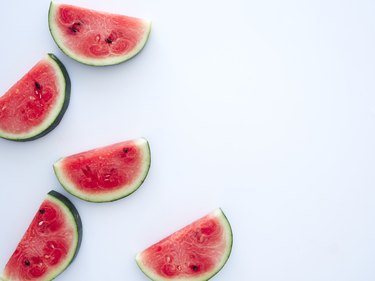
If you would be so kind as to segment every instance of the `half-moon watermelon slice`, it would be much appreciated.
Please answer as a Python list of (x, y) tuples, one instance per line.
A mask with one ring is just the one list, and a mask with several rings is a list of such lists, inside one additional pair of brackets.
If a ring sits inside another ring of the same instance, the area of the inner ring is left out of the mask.
[(20, 141), (24, 141), (33, 140), (45, 135), (56, 127), (60, 122), (68, 106), (70, 97), (70, 78), (63, 64), (53, 54), (49, 54), (41, 60), (0, 98), (0, 137), (11, 140)]
[(201, 281), (210, 279), (224, 266), (230, 255), (232, 247), (232, 230), (229, 222), (220, 208), (211, 213), (183, 228), (160, 241), (141, 252), (136, 257), (136, 261), (141, 270), (152, 280), (157, 281), (169, 281), (173, 280), (186, 281)]
[(127, 60), (139, 53), (144, 46), (148, 38), (151, 28), (151, 22), (143, 19), (93, 10), (85, 8), (59, 3), (51, 2), (49, 10), (49, 29), (54, 40), (61, 50), (70, 57), (82, 63), (90, 65), (99, 66), (118, 64)]
[(66, 197), (55, 191), (50, 191), (45, 199), (40, 206), (32, 221), (13, 254), (7, 263), (1, 277), (2, 281), (46, 281), (51, 280), (64, 271), (69, 266), (76, 256), (79, 250), (82, 238), (82, 223), (78, 212), (72, 203)]
[(73, 195), (84, 200), (94, 202), (105, 202), (117, 200), (126, 196), (136, 191), (146, 178), (149, 170), (151, 159), (149, 144), (143, 137), (139, 139), (126, 141), (95, 149), (69, 156), (61, 159), (54, 164), (54, 171), (59, 181), (66, 190)]

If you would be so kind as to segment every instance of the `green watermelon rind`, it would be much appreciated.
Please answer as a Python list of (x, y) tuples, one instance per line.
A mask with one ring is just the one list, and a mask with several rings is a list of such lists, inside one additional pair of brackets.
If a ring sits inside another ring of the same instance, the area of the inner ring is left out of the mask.
[[(47, 275), (43, 276), (42, 279), (35, 278), (34, 281), (47, 280), (53, 280), (62, 273), (69, 267), (76, 257), (79, 251), (81, 244), (83, 232), (82, 222), (78, 211), (71, 201), (66, 197), (58, 192), (53, 190), (51, 190), (47, 195), (45, 200), (49, 200), (55, 203), (60, 206), (64, 213), (68, 222), (75, 227), (75, 234), (74, 238), (75, 242), (75, 246), (70, 250), (70, 255), (66, 257), (59, 267), (57, 267)], [(0, 280), (5, 281), (13, 281), (2, 275), (1, 274)]]
[(142, 260), (142, 252), (138, 253), (135, 258), (136, 263), (140, 269), (150, 280), (155, 281), (174, 281), (172, 280), (179, 281), (206, 281), (210, 279), (220, 272), (227, 262), (231, 254), (233, 245), (233, 233), (231, 225), (229, 221), (224, 213), (220, 207), (211, 213), (218, 218), (224, 227), (225, 231), (225, 237), (228, 242), (228, 245), (225, 252), (223, 253), (221, 261), (214, 269), (202, 275), (191, 278), (165, 278), (156, 274), (151, 270), (147, 269)]
[(130, 195), (136, 191), (144, 182), (148, 174), (151, 164), (151, 152), (149, 142), (145, 138), (141, 138), (134, 141), (141, 147), (143, 159), (142, 172), (138, 177), (136, 182), (129, 186), (125, 186), (121, 187), (115, 192), (108, 192), (107, 194), (93, 195), (88, 194), (84, 192), (80, 192), (75, 186), (63, 173), (61, 168), (61, 164), (64, 158), (62, 158), (53, 164), (54, 172), (58, 180), (64, 189), (69, 193), (76, 197), (88, 202), (97, 203), (103, 203), (116, 201), (126, 197)]
[(62, 97), (59, 102), (51, 112), (50, 112), (48, 117), (38, 126), (28, 132), (24, 134), (12, 134), (5, 132), (0, 131), (0, 138), (6, 139), (8, 140), (22, 142), (35, 140), (44, 136), (50, 132), (58, 126), (62, 119), (69, 105), (70, 99), (71, 85), (71, 81), (68, 73), (65, 67), (59, 59), (53, 54), (47, 54), (47, 58), (54, 67), (56, 72), (61, 89)]
[[(152, 25), (150, 20), (141, 19), (146, 27), (146, 31), (142, 39), (134, 49), (130, 52), (124, 55), (119, 56), (115, 56), (103, 58), (88, 58), (84, 56), (78, 55), (64, 46), (63, 39), (58, 29), (54, 23), (54, 16), (59, 4), (51, 1), (48, 14), (48, 19), (49, 29), (53, 39), (60, 50), (66, 55), (74, 60), (86, 65), (93, 66), (109, 66), (113, 65), (120, 64), (134, 57), (141, 52), (141, 51), (145, 46), (150, 34)], [(107, 14), (111, 15), (110, 13)]]

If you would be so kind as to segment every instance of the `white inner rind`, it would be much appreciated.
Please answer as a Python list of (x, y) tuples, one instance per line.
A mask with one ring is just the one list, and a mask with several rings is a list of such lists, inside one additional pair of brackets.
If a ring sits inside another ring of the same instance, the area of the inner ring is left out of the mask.
[(220, 271), (227, 261), (230, 255), (232, 247), (233, 239), (233, 235), (232, 230), (230, 224), (228, 220), (220, 208), (218, 208), (211, 213), (210, 216), (218, 218), (224, 230), (224, 235), (223, 239), (227, 242), (225, 250), (222, 255), (219, 261), (213, 269), (201, 275), (193, 277), (186, 277), (180, 276), (169, 278), (165, 278), (155, 273), (153, 269), (148, 267), (147, 266), (143, 259), (142, 252), (138, 253), (135, 258), (136, 262), (144, 274), (148, 276), (151, 280), (158, 281), (171, 281), (175, 280), (182, 281), (197, 281), (208, 280)]
[(72, 51), (64, 42), (64, 36), (58, 26), (57, 12), (61, 4), (52, 1), (50, 5), (49, 12), (49, 28), (52, 36), (54, 40), (60, 49), (67, 55), (75, 60), (87, 65), (98, 66), (114, 65), (125, 61), (131, 58), (140, 52), (143, 48), (148, 39), (151, 29), (151, 21), (144, 19), (140, 19), (143, 23), (145, 30), (143, 36), (139, 41), (137, 45), (129, 52), (123, 55), (114, 56), (110, 56), (102, 58), (95, 58), (89, 57), (75, 53), (73, 49)]
[[(74, 215), (68, 207), (61, 201), (53, 196), (48, 194), (45, 199), (53, 202), (58, 205), (62, 209), (66, 219), (67, 223), (74, 227), (74, 231), (73, 240), (71, 244), (71, 248), (70, 248), (68, 253), (64, 260), (62, 261), (58, 267), (54, 267), (49, 274), (44, 275), (40, 278), (33, 278), (32, 281), (39, 281), (52, 280), (64, 271), (68, 267), (72, 260), (77, 250), (78, 244), (78, 227)], [(9, 279), (7, 276), (2, 275), (0, 278), (3, 281), (23, 281), (21, 280)]]
[(60, 67), (56, 61), (47, 54), (46, 57), (41, 61), (45, 60), (54, 68), (56, 77), (58, 93), (54, 104), (47, 116), (41, 124), (30, 129), (28, 132), (15, 134), (4, 131), (0, 129), (0, 136), (8, 139), (17, 140), (21, 140), (31, 138), (43, 132), (51, 126), (58, 116), (62, 109), (64, 104), (66, 87), (66, 81), (62, 71)]
[(87, 201), (96, 202), (104, 202), (113, 201), (119, 199), (128, 195), (134, 192), (142, 184), (148, 173), (151, 161), (151, 157), (149, 145), (146, 139), (142, 138), (134, 141), (134, 145), (140, 150), (141, 163), (140, 168), (140, 172), (138, 176), (135, 181), (130, 184), (126, 184), (108, 192), (104, 193), (87, 193), (82, 190), (73, 183), (63, 169), (63, 165), (64, 157), (58, 161), (53, 165), (55, 173), (58, 179), (61, 184), (68, 192), (77, 197)]

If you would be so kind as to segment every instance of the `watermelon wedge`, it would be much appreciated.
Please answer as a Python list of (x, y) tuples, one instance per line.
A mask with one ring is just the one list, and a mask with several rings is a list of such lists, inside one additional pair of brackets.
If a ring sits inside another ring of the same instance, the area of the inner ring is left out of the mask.
[(147, 20), (99, 11), (89, 9), (70, 5), (51, 2), (49, 10), (49, 29), (54, 40), (60, 49), (68, 56), (82, 63), (97, 66), (101, 66), (117, 64), (126, 61), (139, 53), (144, 46), (148, 38), (151, 28), (151, 22)]
[(61, 273), (69, 266), (76, 256), (80, 247), (82, 236), (82, 223), (78, 212), (72, 203), (66, 197), (55, 191), (50, 191), (45, 199), (39, 208), (32, 221), (13, 254), (7, 263), (1, 276), (1, 280), (6, 281), (45, 281), (52, 280)]
[(71, 85), (69, 76), (64, 66), (55, 55), (49, 54), (41, 60), (7, 91), (4, 95), (0, 97), (0, 137), (11, 140), (20, 141), (27, 141), (36, 139), (45, 135), (56, 127), (60, 122), (69, 104)]
[(218, 209), (181, 229), (141, 252), (136, 257), (136, 261), (141, 270), (152, 280), (157, 281), (177, 280), (182, 281), (201, 281), (210, 279), (224, 266), (230, 255), (232, 247), (232, 231), (229, 222), (221, 209)]
[(69, 156), (61, 159), (54, 164), (54, 170), (58, 180), (65, 189), (73, 195), (84, 200), (94, 202), (105, 202), (117, 200), (129, 195), (139, 188), (145, 179), (149, 170), (151, 159), (149, 144), (147, 140), (141, 138), (139, 139), (126, 141), (95, 149)]

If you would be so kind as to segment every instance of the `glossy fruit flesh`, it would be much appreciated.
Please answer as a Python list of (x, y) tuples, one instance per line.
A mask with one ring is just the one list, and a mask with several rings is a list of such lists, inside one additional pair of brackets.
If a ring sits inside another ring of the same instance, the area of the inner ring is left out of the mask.
[(69, 102), (70, 86), (70, 81), (67, 72), (59, 60), (54, 55), (50, 54), (41, 60), (0, 98), (0, 136), (6, 138), (18, 140), (32, 138), (51, 128), (48, 128), (55, 122), (59, 122)]
[(70, 156), (64, 158), (54, 164), (54, 169), (59, 180), (66, 189), (71, 193), (83, 199), (91, 201), (111, 201), (125, 196), (137, 189), (146, 177), (150, 164), (150, 153), (148, 143), (145, 139), (139, 139), (137, 140), (127, 141), (95, 149)]
[(220, 270), (228, 258), (231, 250), (232, 242), (232, 235), (230, 225), (220, 209), (196, 221), (166, 238), (148, 248), (136, 256), (136, 260), (141, 269), (153, 280), (207, 280)]
[(50, 9), (49, 21), (51, 33), (58, 46), (68, 55), (77, 60), (84, 63), (96, 65), (107, 65), (121, 62), (128, 59), (133, 56), (141, 50), (146, 42), (150, 31), (150, 22), (137, 18), (103, 12), (65, 4), (59, 4), (52, 2)]
[(19, 244), (7, 264), (2, 277), (3, 280), (50, 280), (63, 271), (75, 256), (79, 247), (80, 237), (81, 226), (78, 226), (76, 221), (79, 217), (78, 213), (73, 215), (70, 209), (63, 204), (60, 200), (53, 196), (49, 195), (40, 206), (37, 212)]

